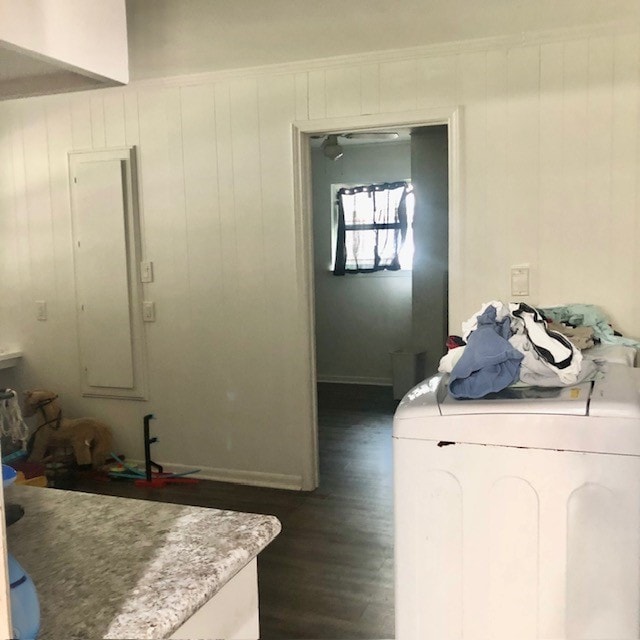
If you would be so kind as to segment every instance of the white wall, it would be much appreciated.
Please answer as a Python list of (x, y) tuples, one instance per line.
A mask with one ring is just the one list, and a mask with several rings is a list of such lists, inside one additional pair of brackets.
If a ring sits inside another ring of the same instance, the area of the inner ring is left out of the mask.
[[(89, 93), (8, 102), (0, 105), (0, 196), (2, 333), (19, 342), (26, 354), (21, 376), (22, 387), (44, 385), (60, 391), (68, 415), (91, 414), (107, 418), (114, 428), (120, 450), (141, 457), (141, 417), (150, 410), (158, 416), (153, 429), (161, 437), (154, 454), (157, 460), (207, 467), (211, 475), (293, 486), (310, 480), (312, 417), (309, 384), (313, 362), (309, 349), (305, 279), (295, 245), (301, 229), (294, 212), (291, 122), (378, 113), (401, 116), (433, 106), (462, 106), (460, 212), (450, 227), (450, 328), (455, 329), (487, 299), (509, 299), (509, 266), (529, 261), (533, 277), (529, 302), (544, 304), (575, 300), (599, 304), (625, 334), (640, 337), (639, 256), (640, 38), (631, 32), (522, 44), (484, 43), (375, 55), (241, 74), (143, 84)], [(68, 150), (125, 145), (139, 145), (145, 256), (156, 264), (156, 282), (145, 286), (145, 298), (156, 301), (158, 322), (147, 326), (150, 398), (148, 403), (81, 398), (79, 393), (67, 161)], [(34, 299), (48, 300), (49, 321), (35, 320)]]
[(382, 272), (374, 274), (354, 274), (337, 277), (330, 272), (331, 250), (332, 184), (368, 184), (378, 182), (403, 180), (411, 177), (410, 142), (389, 143), (344, 146), (344, 156), (336, 161), (326, 158), (320, 149), (313, 149), (313, 214), (317, 375), (319, 380), (371, 384), (391, 384), (391, 351), (408, 346), (411, 341), (411, 272)]
[(124, 0), (26, 0), (0, 0), (0, 42), (2, 46), (25, 50), (34, 55), (59, 61), (72, 68), (86, 71), (90, 75), (95, 75), (125, 83), (129, 80), (126, 13)]
[(414, 347), (425, 351), (424, 378), (437, 372), (439, 361), (446, 351), (446, 341), (448, 332), (449, 228), (449, 131), (446, 125), (415, 128), (411, 134), (411, 171), (416, 200), (415, 221), (414, 225), (415, 251), (413, 262), (412, 303), (412, 342)]

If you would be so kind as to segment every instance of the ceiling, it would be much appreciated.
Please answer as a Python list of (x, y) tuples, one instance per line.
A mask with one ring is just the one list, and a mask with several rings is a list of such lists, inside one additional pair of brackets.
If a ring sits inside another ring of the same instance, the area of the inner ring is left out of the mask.
[(487, 37), (518, 35), (534, 32), (575, 27), (590, 27), (599, 25), (640, 23), (640, 2), (636, 0), (396, 0), (392, 2), (388, 0), (126, 0), (131, 80), (255, 66)]

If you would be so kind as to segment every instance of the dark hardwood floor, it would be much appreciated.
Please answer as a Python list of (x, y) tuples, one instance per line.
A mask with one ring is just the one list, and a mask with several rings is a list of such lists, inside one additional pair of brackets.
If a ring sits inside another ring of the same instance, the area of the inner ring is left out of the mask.
[(277, 515), (282, 524), (282, 532), (260, 555), (258, 560), (261, 640), (292, 639), (387, 639), (394, 637), (392, 458), (391, 427), (396, 404), (390, 388), (354, 385), (320, 384), (318, 390), (319, 407), (320, 485), (316, 491), (308, 493), (251, 487), (208, 481), (192, 485), (174, 485), (160, 489), (140, 489), (125, 481), (101, 482), (87, 478), (78, 479), (74, 488), (85, 491), (192, 505)]

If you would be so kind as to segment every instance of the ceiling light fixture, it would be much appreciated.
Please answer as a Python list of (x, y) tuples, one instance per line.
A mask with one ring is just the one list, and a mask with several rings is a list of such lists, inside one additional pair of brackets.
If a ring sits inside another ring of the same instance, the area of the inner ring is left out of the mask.
[(366, 141), (385, 141), (398, 139), (399, 135), (397, 132), (383, 131), (372, 131), (368, 132), (352, 132), (340, 134), (343, 137), (350, 140), (355, 139)]
[(338, 136), (335, 134), (331, 134), (326, 137), (321, 146), (323, 153), (326, 157), (331, 159), (335, 161), (343, 156), (343, 151), (342, 147), (338, 144)]
[(396, 140), (400, 137), (399, 133), (394, 131), (359, 131), (355, 132), (348, 132), (333, 134), (312, 134), (310, 137), (315, 140), (322, 140), (320, 146), (325, 156), (332, 160), (337, 160), (343, 156), (343, 149), (339, 142), (341, 138), (344, 144), (350, 144), (365, 143), (369, 142), (374, 143)]

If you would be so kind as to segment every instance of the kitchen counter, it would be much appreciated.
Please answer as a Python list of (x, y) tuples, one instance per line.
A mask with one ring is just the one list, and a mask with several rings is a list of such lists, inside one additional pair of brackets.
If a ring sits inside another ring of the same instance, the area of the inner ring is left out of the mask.
[(0, 351), (0, 369), (15, 367), (20, 361), (22, 357), (22, 352), (18, 351), (4, 352), (6, 351)]
[[(39, 640), (114, 638), (168, 638), (206, 604), (213, 600), (234, 577), (243, 570), (280, 531), (280, 524), (276, 517), (50, 489), (14, 485), (5, 490), (5, 503), (17, 502), (25, 508), (25, 517), (7, 529), (8, 548), (31, 576), (37, 588), (41, 609), (41, 629)], [(255, 616), (257, 625), (257, 581), (251, 578), (256, 583)]]

